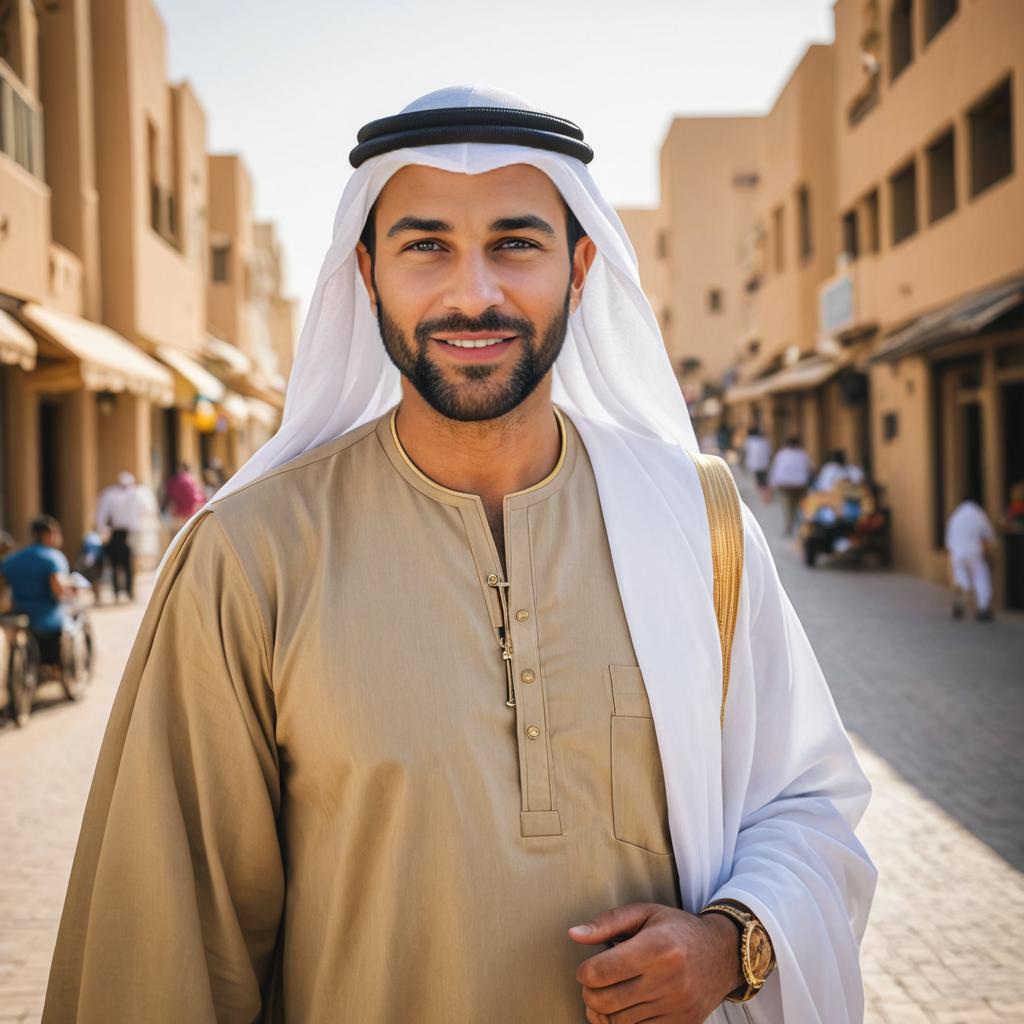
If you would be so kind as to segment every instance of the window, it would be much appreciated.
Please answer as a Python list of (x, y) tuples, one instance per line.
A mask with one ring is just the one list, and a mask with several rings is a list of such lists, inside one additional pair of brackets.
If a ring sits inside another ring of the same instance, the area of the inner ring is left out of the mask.
[(806, 262), (811, 258), (813, 251), (810, 195), (807, 186), (801, 186), (797, 193), (799, 254), (801, 262)]
[(782, 271), (784, 267), (785, 240), (784, 235), (784, 206), (779, 206), (774, 211), (772, 216), (774, 245), (773, 254), (774, 269), (778, 272)]
[(888, 442), (894, 440), (898, 435), (898, 412), (890, 412), (884, 414), (882, 420), (882, 431), (884, 441)]
[(664, 260), (668, 258), (668, 234), (666, 230), (660, 230), (657, 235), (656, 249), (657, 259)]
[(971, 195), (976, 196), (1013, 172), (1012, 100), (1009, 78), (972, 108), (967, 115), (970, 133)]
[(722, 294), (720, 289), (716, 288), (708, 289), (707, 296), (707, 308), (710, 313), (718, 313), (722, 312)]
[(153, 230), (159, 232), (161, 227), (161, 200), (158, 170), (159, 152), (157, 131), (152, 122), (147, 120), (147, 169), (149, 188), (150, 214), (150, 225)]
[(956, 197), (954, 147), (954, 133), (952, 128), (927, 148), (926, 153), (928, 176), (928, 196), (929, 222), (934, 223), (956, 209)]
[(222, 243), (211, 247), (211, 265), (213, 282), (220, 283), (227, 282), (229, 278), (230, 243)]
[(856, 260), (859, 255), (859, 242), (857, 214), (855, 209), (845, 214), (842, 219), (843, 251), (849, 260)]
[(924, 19), (924, 35), (926, 44), (948, 23), (957, 12), (959, 4), (957, 0), (925, 0)]
[(878, 190), (874, 189), (864, 198), (864, 234), (865, 252), (874, 254), (880, 252), (880, 223)]
[(917, 230), (917, 188), (915, 163), (912, 161), (903, 168), (891, 176), (890, 181), (892, 212), (892, 239), (895, 244), (915, 234)]
[(890, 33), (890, 80), (894, 81), (913, 60), (913, 40), (912, 25), (913, 19), (912, 0), (895, 0), (891, 9), (889, 29)]

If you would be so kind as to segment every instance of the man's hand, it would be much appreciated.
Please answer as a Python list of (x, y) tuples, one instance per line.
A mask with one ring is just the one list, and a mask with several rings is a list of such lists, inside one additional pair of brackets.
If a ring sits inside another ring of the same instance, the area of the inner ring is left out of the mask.
[(644, 1021), (658, 1021), (667, 1024), (701, 1024), (744, 979), (739, 957), (739, 934), (736, 925), (724, 915), (712, 914), (701, 917), (662, 904), (627, 904), (598, 914), (587, 923), (569, 929), (570, 938), (580, 943), (603, 944), (616, 939), (619, 944), (584, 961), (575, 974), (582, 986), (587, 1020), (591, 1024), (637, 1024)]

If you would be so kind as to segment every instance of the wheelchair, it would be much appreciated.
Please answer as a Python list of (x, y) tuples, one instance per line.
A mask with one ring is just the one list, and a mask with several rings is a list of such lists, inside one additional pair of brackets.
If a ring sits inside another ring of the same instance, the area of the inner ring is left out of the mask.
[(20, 727), (27, 723), (38, 686), (46, 682), (59, 682), (68, 700), (77, 701), (84, 697), (95, 670), (95, 648), (91, 624), (83, 610), (71, 615), (63, 631), (52, 637), (39, 638), (29, 627), (28, 616), (14, 614), (0, 616), (3, 641), (0, 645), (0, 657), (6, 670), (7, 714)]

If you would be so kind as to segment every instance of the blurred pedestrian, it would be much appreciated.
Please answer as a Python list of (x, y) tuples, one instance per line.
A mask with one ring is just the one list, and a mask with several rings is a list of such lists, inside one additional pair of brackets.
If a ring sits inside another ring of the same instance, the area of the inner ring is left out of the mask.
[(750, 428), (744, 443), (744, 463), (746, 468), (755, 478), (762, 500), (767, 503), (771, 501), (771, 490), (768, 484), (768, 473), (772, 459), (772, 447), (770, 442), (757, 425)]
[(33, 520), (30, 527), (32, 542), (20, 551), (7, 556), (0, 565), (0, 570), (10, 587), (13, 613), (27, 615), (30, 629), (39, 644), (42, 661), (49, 664), (60, 660), (60, 637), (67, 621), (66, 602), (75, 594), (70, 582), (70, 568), (67, 559), (60, 549), (63, 540), (60, 523), (52, 516), (42, 515)]
[(165, 483), (163, 511), (168, 515), (172, 530), (175, 534), (205, 503), (207, 499), (206, 493), (191, 471), (190, 465), (186, 462), (181, 462), (176, 471)]
[(123, 471), (118, 474), (117, 483), (106, 487), (99, 495), (96, 514), (96, 526), (104, 540), (104, 558), (110, 566), (115, 602), (123, 592), (129, 601), (134, 599), (134, 577), (132, 535), (141, 528), (145, 509), (139, 495), (135, 477), (131, 472)]
[(845, 482), (856, 484), (863, 483), (865, 476), (863, 470), (858, 466), (847, 461), (845, 451), (841, 449), (835, 449), (830, 454), (826, 462), (821, 468), (815, 481), (815, 491), (831, 491), (838, 483)]
[(769, 485), (776, 491), (781, 493), (783, 504), (784, 536), (791, 536), (796, 523), (799, 504), (806, 492), (813, 475), (813, 466), (809, 456), (802, 446), (800, 438), (796, 435), (789, 437), (773, 458), (769, 474)]
[(949, 555), (954, 586), (953, 619), (963, 619), (967, 600), (973, 595), (977, 621), (990, 621), (994, 618), (991, 610), (992, 586), (989, 560), (995, 535), (993, 527), (983, 508), (969, 496), (959, 504), (946, 523), (945, 545)]

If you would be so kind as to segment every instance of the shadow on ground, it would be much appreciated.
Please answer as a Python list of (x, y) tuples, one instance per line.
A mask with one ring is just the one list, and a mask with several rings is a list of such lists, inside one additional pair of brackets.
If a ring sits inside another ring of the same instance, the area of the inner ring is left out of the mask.
[(820, 563), (816, 569), (804, 568), (795, 543), (781, 539), (781, 510), (761, 503), (754, 492), (741, 480), (744, 496), (760, 520), (774, 552), (782, 579), (813, 643), (846, 726), (890, 764), (906, 780), (1019, 870), (1024, 870), (1024, 640), (1024, 616), (1008, 615), (993, 623), (951, 620), (949, 594), (942, 588), (900, 573), (850, 568), (839, 563)]

